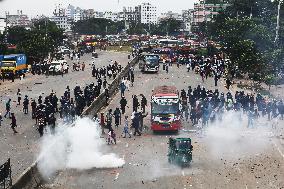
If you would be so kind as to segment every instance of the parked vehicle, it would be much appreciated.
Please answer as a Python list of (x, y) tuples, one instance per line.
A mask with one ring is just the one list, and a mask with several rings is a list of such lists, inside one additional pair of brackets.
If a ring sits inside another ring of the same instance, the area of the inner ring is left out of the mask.
[(2, 56), (2, 59), (0, 67), (1, 67), (1, 73), (5, 72), (5, 76), (9, 76), (8, 77), (12, 75), (13, 72), (14, 76), (24, 75), (28, 70), (27, 59), (25, 55), (23, 54), (12, 54), (10, 55), (6, 55)]
[(64, 60), (55, 60), (57, 61), (52, 61), (49, 66), (49, 72), (55, 72), (55, 74), (59, 74), (62, 73), (63, 70), (63, 73), (68, 73), (68, 66), (66, 61)]
[(193, 147), (191, 143), (191, 139), (189, 138), (169, 138), (168, 157), (169, 164), (170, 163), (176, 164), (182, 166), (187, 166), (191, 163), (192, 159), (192, 153)]

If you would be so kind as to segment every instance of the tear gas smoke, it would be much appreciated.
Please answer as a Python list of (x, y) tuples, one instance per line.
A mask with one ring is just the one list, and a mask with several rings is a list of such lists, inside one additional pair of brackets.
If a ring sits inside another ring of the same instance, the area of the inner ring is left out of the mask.
[(247, 128), (248, 124), (248, 120), (247, 116), (238, 112), (231, 111), (226, 113), (222, 116), (222, 120), (218, 120), (208, 126), (205, 130), (205, 143), (209, 150), (212, 156), (216, 158), (225, 157), (234, 157), (236, 158), (252, 156), (265, 151), (269, 147), (271, 136), (272, 136), (271, 127), (269, 127), (267, 123), (266, 118), (259, 118), (256, 120), (254, 120), (254, 128)]
[(106, 142), (100, 136), (101, 131), (99, 125), (88, 118), (81, 118), (83, 119), (78, 119), (72, 127), (70, 126), (59, 125), (55, 135), (48, 134), (44, 136), (41, 142), (41, 150), (39, 158), (38, 165), (39, 170), (44, 178), (49, 178), (54, 175), (57, 171), (70, 168), (75, 169), (81, 170), (95, 168), (109, 168), (120, 167), (125, 163), (123, 159), (119, 158), (116, 154), (112, 153), (105, 154), (102, 152), (105, 148)]

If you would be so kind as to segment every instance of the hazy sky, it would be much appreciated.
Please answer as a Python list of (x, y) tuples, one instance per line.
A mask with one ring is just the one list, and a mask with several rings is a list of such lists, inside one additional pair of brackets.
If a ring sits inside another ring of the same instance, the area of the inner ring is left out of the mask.
[(11, 15), (12, 14), (16, 14), (18, 10), (23, 10), (23, 13), (27, 14), (30, 16), (34, 16), (43, 14), (49, 16), (51, 15), (56, 4), (61, 4), (64, 6), (71, 4), (86, 9), (91, 8), (89, 9), (94, 9), (100, 11), (108, 10), (117, 11), (122, 10), (122, 6), (133, 6), (139, 4), (143, 2), (148, 2), (152, 4), (157, 6), (158, 10), (158, 13), (163, 12), (170, 10), (175, 12), (179, 12), (184, 9), (192, 8), (195, 1), (196, 2), (199, 0), (0, 0), (0, 16), (5, 16), (5, 11), (9, 11)]

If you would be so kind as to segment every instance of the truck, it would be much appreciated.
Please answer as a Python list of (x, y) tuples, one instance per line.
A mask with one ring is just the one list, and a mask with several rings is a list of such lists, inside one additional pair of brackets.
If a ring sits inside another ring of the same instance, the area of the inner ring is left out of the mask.
[(157, 86), (159, 87), (155, 87), (152, 93), (151, 100), (151, 128), (153, 132), (158, 131), (173, 131), (178, 132), (181, 128), (181, 110), (180, 112), (181, 107), (179, 97), (179, 92), (175, 86)]
[(25, 55), (23, 54), (12, 54), (8, 55), (4, 55), (0, 65), (1, 69), (1, 73), (5, 75), (6, 77), (10, 77), (13, 73), (15, 77), (16, 76), (24, 75), (28, 70), (27, 59)]
[(147, 54), (142, 54), (142, 55), (139, 61), (139, 69), (143, 72), (158, 72), (159, 70), (159, 56), (155, 54), (149, 54), (145, 53)]

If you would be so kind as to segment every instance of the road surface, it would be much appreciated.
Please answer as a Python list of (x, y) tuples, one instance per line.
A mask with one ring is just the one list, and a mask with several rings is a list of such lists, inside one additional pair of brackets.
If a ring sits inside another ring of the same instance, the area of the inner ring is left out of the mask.
[[(247, 129), (246, 124), (235, 125), (235, 115), (232, 119), (228, 117), (227, 122), (222, 123), (226, 128), (211, 127), (202, 132), (196, 127), (192, 127), (191, 123), (183, 121), (183, 129), (178, 134), (168, 133), (153, 134), (151, 130), (144, 131), (142, 137), (122, 138), (121, 134), (122, 130), (121, 126), (116, 132), (118, 141), (116, 145), (105, 146), (105, 150), (109, 152), (114, 152), (126, 162), (122, 168), (104, 169), (92, 169), (83, 171), (75, 170), (68, 170), (60, 171), (54, 181), (43, 186), (43, 188), (66, 189), (76, 189), (80, 188), (89, 189), (98, 188), (111, 189), (115, 188), (128, 189), (136, 188), (141, 189), (159, 188), (160, 189), (188, 189), (192, 188), (197, 189), (219, 188), (238, 189), (242, 188), (245, 189), (257, 188), (264, 189), (276, 189), (284, 188), (284, 140), (283, 121), (278, 123), (276, 129), (271, 129), (271, 124), (264, 119), (259, 121), (260, 126), (256, 129)], [(135, 84), (126, 93), (126, 97), (128, 101), (129, 107), (126, 111), (126, 115), (130, 115), (132, 110), (132, 95), (144, 94), (147, 98), (149, 103), (150, 96), (153, 88), (160, 85), (175, 85), (179, 90), (185, 89), (189, 86), (195, 87), (199, 84), (207, 89), (215, 90), (213, 78), (210, 78), (202, 83), (200, 76), (192, 72), (187, 72), (185, 67), (177, 68), (175, 65), (169, 69), (169, 74), (162, 70), (157, 74), (144, 74), (135, 68)], [(169, 164), (167, 159), (168, 141), (169, 137), (191, 137), (193, 148), (193, 161), (189, 167), (183, 168)], [(116, 94), (109, 106), (101, 111), (106, 113), (109, 108), (114, 109), (119, 106), (120, 94)], [(224, 92), (228, 92), (223, 83), (219, 83), (218, 89)], [(150, 116), (145, 118), (144, 124), (150, 127)], [(148, 106), (146, 111), (150, 112), (150, 106)], [(238, 90), (234, 86), (233, 91)], [(244, 124), (247, 117), (244, 116)]]
[[(44, 97), (50, 94), (52, 90), (56, 93), (58, 98), (63, 95), (67, 85), (70, 86), (72, 96), (74, 87), (78, 85), (84, 88), (86, 84), (90, 84), (92, 82), (96, 83), (96, 79), (91, 76), (91, 65), (92, 61), (90, 53), (81, 57), (81, 62), (85, 62), (86, 66), (85, 71), (78, 71), (72, 72), (72, 61), (68, 59), (69, 69), (69, 73), (63, 76), (59, 75), (53, 76), (37, 75), (27, 74), (26, 78), (21, 81), (18, 79), (13, 83), (7, 80), (3, 83), (1, 80), (0, 91), (0, 114), (1, 112), (3, 117), (5, 113), (5, 103), (10, 98), (12, 99), (11, 110), (14, 112), (17, 119), (18, 128), (16, 128), (19, 133), (14, 135), (10, 127), (11, 119), (3, 118), (2, 126), (0, 128), (0, 149), (1, 155), (0, 164), (4, 163), (9, 158), (11, 158), (13, 180), (18, 177), (21, 173), (35, 161), (38, 155), (39, 147), (38, 149), (39, 134), (35, 125), (35, 120), (31, 120), (31, 112), (27, 115), (24, 114), (22, 110), (22, 104), (17, 107), (17, 98), (16, 94), (18, 89), (20, 89), (22, 94), (22, 102), (26, 94), (30, 98), (36, 98), (36, 103), (39, 95)], [(122, 53), (98, 51), (99, 58), (95, 59), (95, 63), (97, 67), (107, 66), (110, 62), (110, 60), (117, 61), (124, 67), (129, 60), (127, 58), (127, 54)], [(29, 111), (31, 111), (31, 107), (29, 105)]]

